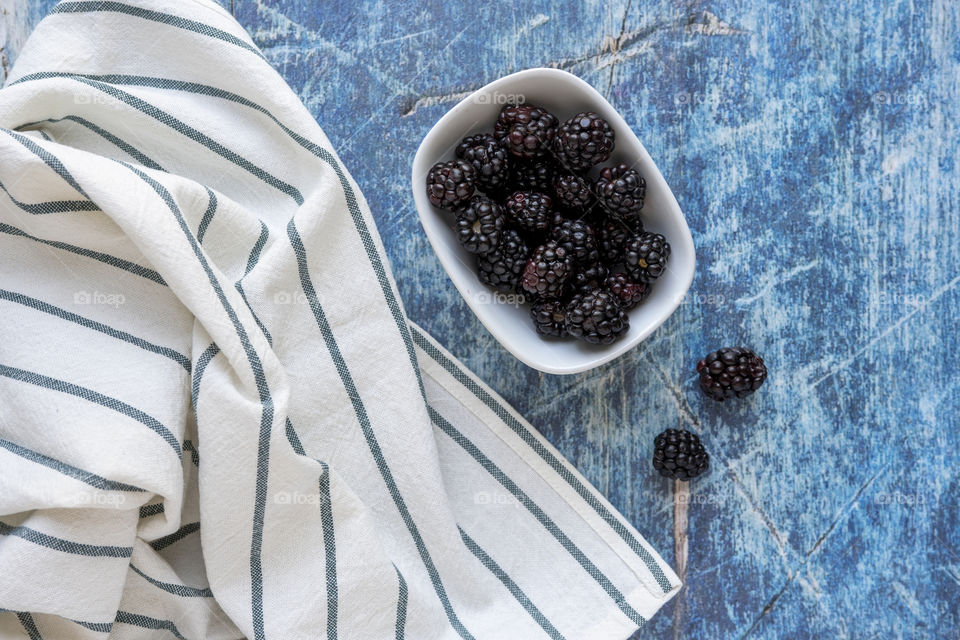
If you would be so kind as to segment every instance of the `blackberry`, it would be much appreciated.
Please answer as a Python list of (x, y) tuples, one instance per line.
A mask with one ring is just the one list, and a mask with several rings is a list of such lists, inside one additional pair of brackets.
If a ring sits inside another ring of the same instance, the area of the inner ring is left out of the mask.
[(583, 172), (608, 159), (615, 146), (615, 134), (608, 122), (597, 114), (592, 112), (581, 112), (560, 125), (557, 131), (554, 146), (559, 161), (572, 170)]
[(706, 395), (718, 401), (734, 397), (744, 397), (756, 391), (765, 381), (767, 372), (763, 359), (746, 347), (726, 347), (710, 353), (696, 364), (700, 377), (700, 387)]
[(554, 178), (552, 186), (559, 206), (573, 210), (588, 210), (593, 208), (596, 203), (593, 185), (589, 178), (572, 174), (565, 174), (561, 173)]
[(565, 306), (560, 301), (546, 299), (535, 302), (531, 309), (531, 316), (536, 330), (539, 335), (557, 337), (564, 337), (568, 336), (565, 324), (566, 315)]
[(598, 225), (596, 231), (597, 241), (601, 259), (608, 264), (613, 264), (622, 261), (624, 246), (632, 234), (630, 228), (617, 218), (608, 218)]
[(480, 134), (464, 138), (455, 150), (457, 158), (467, 162), (473, 166), (476, 171), (476, 182), (479, 187), (488, 191), (496, 191), (504, 186), (507, 178), (507, 170), (509, 166), (509, 155), (491, 134)]
[(601, 170), (596, 186), (597, 194), (600, 203), (610, 212), (628, 220), (638, 218), (643, 205), (646, 188), (645, 180), (638, 172), (624, 164), (619, 164), (613, 167), (607, 167)]
[(625, 273), (619, 272), (613, 272), (604, 280), (604, 287), (610, 291), (619, 301), (622, 308), (626, 311), (631, 310), (648, 297), (651, 287), (648, 283), (640, 282), (635, 282), (628, 277)]
[(518, 232), (512, 229), (507, 229), (502, 232), (499, 244), (495, 250), (489, 253), (477, 256), (478, 279), (485, 284), (505, 293), (515, 291), (526, 263), (529, 253), (528, 247)]
[(578, 220), (562, 220), (552, 229), (551, 237), (571, 255), (577, 264), (590, 264), (598, 262), (599, 254), (593, 229), (588, 222)]
[(544, 160), (514, 160), (510, 165), (508, 172), (508, 186), (514, 190), (535, 191), (547, 193), (552, 190), (554, 169), (551, 162)]
[(512, 224), (524, 231), (537, 234), (545, 234), (550, 228), (555, 216), (553, 209), (553, 200), (548, 196), (541, 193), (529, 191), (517, 191), (508, 197), (505, 206), (507, 217)]
[(608, 268), (600, 262), (596, 262), (580, 269), (575, 273), (571, 281), (571, 285), (574, 291), (583, 293), (602, 288), (608, 275)]
[(700, 475), (709, 469), (709, 456), (697, 435), (685, 430), (668, 429), (656, 436), (654, 443), (653, 466), (662, 476), (673, 479), (688, 480)]
[(629, 319), (614, 296), (609, 292), (598, 289), (591, 292), (576, 294), (567, 305), (566, 328), (570, 334), (593, 344), (610, 344), (629, 329)]
[(551, 229), (559, 226), (566, 221), (571, 219), (564, 215), (564, 212), (559, 209), (555, 208), (553, 215), (551, 219)]
[(531, 104), (521, 104), (517, 105), (504, 105), (495, 124), (494, 135), (512, 155), (527, 158), (542, 157), (552, 146), (558, 122), (555, 116), (542, 108)]
[(647, 232), (627, 239), (623, 251), (623, 257), (627, 274), (635, 281), (649, 283), (661, 276), (671, 252), (670, 246), (663, 235)]
[(543, 298), (558, 298), (562, 295), (564, 286), (574, 271), (574, 261), (567, 253), (565, 249), (552, 240), (536, 249), (526, 264), (521, 280), (521, 286), (527, 292)]
[(502, 208), (495, 202), (484, 195), (477, 195), (470, 200), (467, 205), (457, 210), (455, 229), (458, 241), (469, 252), (479, 254), (489, 253), (496, 248), (500, 240), (503, 218)]
[(435, 206), (450, 209), (454, 209), (471, 198), (474, 194), (477, 174), (472, 164), (459, 160), (436, 164), (429, 170), (426, 181), (426, 189), (429, 200)]

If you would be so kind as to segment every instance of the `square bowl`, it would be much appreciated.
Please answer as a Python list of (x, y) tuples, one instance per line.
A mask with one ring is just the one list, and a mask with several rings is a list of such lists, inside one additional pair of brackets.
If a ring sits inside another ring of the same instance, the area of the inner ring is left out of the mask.
[[(426, 135), (415, 156), (412, 171), (412, 189), (421, 223), (437, 256), (453, 283), (482, 324), (511, 354), (530, 367), (552, 374), (573, 374), (597, 367), (633, 349), (666, 320), (680, 304), (692, 281), (695, 263), (695, 252), (689, 228), (674, 196), (657, 167), (635, 134), (615, 109), (590, 85), (572, 74), (556, 69), (534, 68), (500, 78), (466, 97), (441, 118)], [(671, 246), (671, 254), (664, 272), (654, 284), (650, 296), (629, 313), (630, 326), (627, 333), (610, 345), (592, 345), (576, 339), (545, 339), (537, 334), (530, 319), (528, 306), (519, 304), (517, 295), (498, 293), (481, 283), (476, 274), (475, 257), (460, 246), (452, 229), (453, 217), (450, 212), (434, 207), (428, 200), (425, 188), (426, 175), (433, 164), (454, 159), (454, 148), (464, 136), (490, 131), (503, 105), (511, 101), (521, 101), (540, 105), (556, 115), (561, 122), (581, 111), (594, 111), (607, 120), (616, 133), (615, 151), (605, 165), (622, 162), (634, 168), (645, 178), (647, 187), (642, 217), (646, 229), (664, 235)]]

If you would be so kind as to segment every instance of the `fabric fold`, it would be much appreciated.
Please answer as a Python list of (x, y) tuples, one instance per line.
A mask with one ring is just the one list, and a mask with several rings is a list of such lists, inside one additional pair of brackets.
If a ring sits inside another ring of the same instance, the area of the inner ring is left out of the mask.
[(228, 13), (211, 2), (147, 2), (72, 1), (59, 3), (31, 36), (0, 94), (0, 315), (4, 336), (0, 349), (0, 633), (5, 637), (88, 638), (137, 636), (151, 629), (182, 638), (626, 638), (679, 589), (679, 580), (639, 533), (518, 414), (406, 317), (366, 202), (313, 118)]

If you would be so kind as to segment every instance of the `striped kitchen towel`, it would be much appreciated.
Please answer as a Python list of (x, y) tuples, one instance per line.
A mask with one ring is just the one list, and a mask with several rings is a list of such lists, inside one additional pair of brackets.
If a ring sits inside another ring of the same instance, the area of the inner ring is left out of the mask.
[(443, 639), (626, 638), (680, 588), (678, 578), (632, 526), (521, 417), (406, 317), (365, 201), (315, 121), (228, 12), (208, 1), (79, 1), (62, 2), (37, 26), (0, 94), (0, 617), (0, 638)]

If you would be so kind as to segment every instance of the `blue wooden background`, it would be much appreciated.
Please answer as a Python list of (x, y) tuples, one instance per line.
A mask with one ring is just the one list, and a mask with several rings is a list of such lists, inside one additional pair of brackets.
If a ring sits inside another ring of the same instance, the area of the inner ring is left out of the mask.
[[(669, 561), (673, 559), (672, 487), (650, 467), (652, 439), (664, 427), (687, 427), (703, 435), (715, 463), (711, 474), (692, 483), (687, 586), (637, 637), (662, 638), (960, 638), (960, 424), (960, 339), (960, 158), (960, 4), (953, 0), (832, 3), (820, 0), (789, 7), (777, 0), (716, 2), (657, 0), (507, 3), (379, 0), (318, 4), (309, 0), (223, 0), (322, 124), (373, 208), (408, 312), (519, 409), (621, 509)], [(642, 139), (685, 210), (698, 252), (697, 274), (685, 305), (637, 350), (603, 368), (572, 377), (543, 376), (514, 360), (477, 322), (445, 276), (420, 227), (408, 189), (414, 150), (430, 126), (466, 93), (504, 74), (534, 66), (560, 67), (579, 75), (607, 95)], [(722, 405), (703, 398), (696, 386), (695, 361), (712, 348), (743, 342), (766, 357), (771, 380), (750, 400)], [(4, 68), (14, 60), (28, 32), (53, 4), (48, 0), (3, 0), (0, 40)]]

